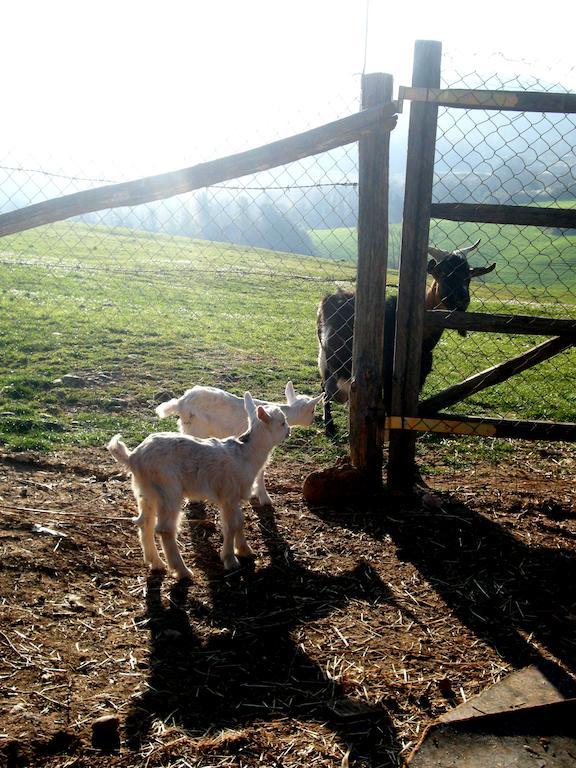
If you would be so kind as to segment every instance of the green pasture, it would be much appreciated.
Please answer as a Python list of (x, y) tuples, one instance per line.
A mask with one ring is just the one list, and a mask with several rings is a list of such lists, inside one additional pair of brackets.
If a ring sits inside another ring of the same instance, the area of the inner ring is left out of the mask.
[[(343, 261), (356, 260), (358, 247), (357, 240), (357, 231), (355, 227), (338, 227), (340, 228), (311, 230), (309, 234), (317, 255), (323, 258)], [(394, 267), (398, 265), (400, 252), (401, 236), (401, 224), (391, 224), (389, 230), (389, 264)]]
[[(71, 223), (62, 223), (3, 238), (0, 251), (0, 444), (9, 449), (57, 450), (72, 446), (102, 446), (119, 430), (131, 446), (153, 430), (173, 428), (175, 420), (158, 421), (153, 410), (156, 403), (197, 383), (219, 385), (239, 394), (248, 388), (257, 396), (281, 399), (285, 383), (290, 377), (299, 391), (311, 394), (319, 392), (315, 315), (320, 297), (337, 286), (352, 287), (355, 273), (354, 260), (301, 256), (224, 244)], [(576, 421), (574, 382), (575, 352), (568, 352), (458, 406), (461, 411), (522, 418)], [(473, 310), (574, 317), (576, 306), (575, 268), (563, 285), (505, 283), (519, 246), (497, 253), (497, 244), (476, 226), (468, 239), (484, 237), (480, 262), (498, 260), (498, 271), (474, 287)], [(454, 332), (445, 332), (435, 355), (435, 365), (425, 389), (428, 394), (522, 351), (542, 339), (471, 333), (464, 340)], [(284, 450), (304, 462), (327, 462), (346, 450), (345, 438), (335, 445), (324, 439), (319, 424), (306, 430), (296, 430)], [(574, 265), (576, 246), (565, 247), (563, 259)], [(345, 409), (336, 405), (341, 432), (345, 432)], [(445, 246), (436, 229), (435, 245)], [(539, 275), (522, 267), (521, 274)]]
[[(507, 225), (465, 223), (433, 220), (430, 231), (430, 243), (441, 249), (453, 250), (481, 239), (481, 244), (470, 260), (475, 265), (497, 262), (497, 270), (487, 277), (487, 282), (499, 285), (498, 292), (502, 299), (510, 295), (531, 296), (543, 300), (545, 296), (561, 299), (566, 293), (569, 303), (576, 300), (576, 232), (571, 235), (548, 229)], [(355, 228), (343, 228), (314, 230), (310, 234), (318, 254), (323, 257), (342, 260), (355, 260), (357, 253), (357, 233)], [(389, 249), (391, 264), (397, 264), (401, 238), (402, 224), (390, 224)], [(561, 201), (565, 207), (576, 207), (576, 201)]]

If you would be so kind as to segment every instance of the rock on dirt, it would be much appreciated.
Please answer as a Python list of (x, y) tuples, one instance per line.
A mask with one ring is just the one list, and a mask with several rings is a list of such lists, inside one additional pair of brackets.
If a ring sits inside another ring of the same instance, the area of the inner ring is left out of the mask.
[(86, 379), (77, 375), (73, 374), (64, 374), (63, 376), (54, 380), (52, 384), (59, 385), (63, 385), (71, 387), (82, 387), (87, 385)]
[(92, 726), (92, 747), (101, 751), (108, 752), (117, 751), (120, 747), (120, 725), (119, 718), (113, 715), (104, 715), (93, 721)]
[(367, 495), (370, 491), (369, 484), (364, 474), (347, 460), (340, 460), (335, 466), (312, 472), (305, 478), (303, 486), (303, 496), (308, 503), (322, 506), (333, 505), (341, 505), (355, 501)]

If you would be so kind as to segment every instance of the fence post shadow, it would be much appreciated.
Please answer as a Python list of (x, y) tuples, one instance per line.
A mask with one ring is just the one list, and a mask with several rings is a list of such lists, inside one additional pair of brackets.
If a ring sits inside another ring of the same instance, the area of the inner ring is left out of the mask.
[(362, 530), (378, 541), (388, 534), (397, 546), (398, 559), (410, 562), (431, 585), (453, 613), (455, 618), (495, 650), (507, 663), (516, 668), (532, 663), (543, 664), (550, 653), (562, 665), (576, 676), (576, 648), (572, 640), (576, 630), (576, 615), (572, 612), (576, 601), (576, 584), (573, 577), (576, 557), (572, 552), (542, 547), (530, 547), (497, 523), (478, 513), (455, 497), (444, 496), (440, 507), (424, 508), (420, 500), (404, 501), (401, 509), (389, 509), (386, 514), (350, 513), (343, 514), (327, 508), (314, 508), (313, 512), (323, 519), (353, 530)]

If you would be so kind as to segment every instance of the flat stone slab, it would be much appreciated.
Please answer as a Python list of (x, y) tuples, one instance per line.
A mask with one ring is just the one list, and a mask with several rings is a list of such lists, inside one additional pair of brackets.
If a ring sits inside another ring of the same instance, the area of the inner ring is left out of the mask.
[(571, 677), (555, 664), (544, 662), (514, 672), (469, 701), (444, 714), (426, 730), (420, 742), (407, 761), (410, 768), (576, 768), (576, 685)]
[(484, 690), (477, 696), (438, 717), (439, 722), (447, 723), (478, 716), (553, 703), (576, 697), (576, 681), (557, 665), (543, 660), (539, 665), (534, 664), (509, 674), (504, 679)]
[(576, 699), (534, 707), (523, 708), (510, 712), (505, 712), (446, 723), (437, 723), (428, 729), (421, 743), (408, 761), (410, 768), (576, 768)]

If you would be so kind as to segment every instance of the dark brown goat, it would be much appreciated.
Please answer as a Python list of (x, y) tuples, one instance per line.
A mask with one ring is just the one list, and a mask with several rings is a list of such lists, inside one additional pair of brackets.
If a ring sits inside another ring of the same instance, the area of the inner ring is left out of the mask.
[[(355, 293), (339, 290), (322, 298), (317, 315), (317, 331), (319, 343), (318, 363), (324, 392), (324, 421), (327, 436), (332, 436), (336, 433), (331, 412), (331, 401), (346, 403), (350, 392), (355, 304)], [(428, 264), (428, 272), (434, 280), (425, 293), (425, 310), (438, 309), (466, 311), (470, 302), (469, 284), (471, 279), (491, 272), (495, 267), (470, 268), (466, 255), (480, 244), (479, 240), (471, 246), (449, 252), (430, 247), (428, 251), (431, 258)], [(387, 330), (383, 356), (384, 388), (389, 398), (395, 340), (394, 335), (397, 296), (386, 299), (385, 312), (385, 326)], [(441, 338), (442, 330), (436, 331), (425, 331), (422, 343), (420, 385), (421, 390), (432, 367), (432, 353)], [(385, 405), (389, 413), (389, 400)]]

